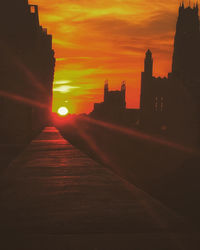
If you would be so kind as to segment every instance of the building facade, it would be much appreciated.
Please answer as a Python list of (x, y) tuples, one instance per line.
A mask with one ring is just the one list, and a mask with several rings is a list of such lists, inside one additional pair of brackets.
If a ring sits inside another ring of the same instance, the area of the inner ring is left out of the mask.
[(140, 111), (140, 127), (154, 133), (159, 133), (167, 135), (168, 137), (188, 144), (197, 145), (199, 144), (199, 130), (200, 92), (200, 76), (199, 72), (200, 68), (200, 28), (198, 12), (198, 3), (193, 7), (185, 7), (183, 3), (179, 6), (179, 14), (177, 22), (176, 31), (174, 42), (174, 50), (172, 64), (172, 72), (165, 78), (157, 78), (153, 76), (153, 57), (151, 52), (149, 49), (146, 53), (144, 65), (144, 71), (141, 76), (141, 88)]
[(121, 86), (121, 90), (110, 91), (109, 88), (109, 87), (107, 80), (104, 86), (104, 101), (101, 103), (95, 103), (94, 105), (94, 109), (91, 115), (96, 118), (101, 119), (113, 121), (118, 121), (121, 119), (122, 119), (123, 114), (126, 109), (126, 86), (124, 81)]
[(1, 50), (0, 62), (0, 130), (3, 135), (1, 138), (7, 140), (10, 138), (19, 138), (19, 140), (31, 136), (31, 133), (38, 130), (48, 123), (49, 115), (51, 110), (52, 94), (52, 87), (54, 75), (55, 59), (52, 47), (52, 36), (47, 34), (47, 30), (40, 25), (39, 20), (38, 5), (28, 5), (28, 0), (20, 0), (16, 1), (6, 0), (1, 3), (0, 28), (0, 52)]
[(138, 122), (139, 118), (139, 110), (137, 109), (127, 109), (126, 106), (126, 83), (122, 82), (121, 86), (121, 90), (114, 90), (116, 91), (109, 90), (109, 86), (107, 80), (104, 86), (104, 101), (100, 103), (95, 103), (94, 106), (93, 113), (92, 111), (91, 116), (97, 119), (105, 120), (111, 122), (125, 124), (131, 126), (129, 125), (134, 125)]

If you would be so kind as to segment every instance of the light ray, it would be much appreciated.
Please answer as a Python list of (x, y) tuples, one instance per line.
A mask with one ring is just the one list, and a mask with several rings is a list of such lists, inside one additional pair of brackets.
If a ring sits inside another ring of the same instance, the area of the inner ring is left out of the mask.
[(198, 155), (200, 155), (200, 151), (197, 149), (185, 146), (172, 141), (167, 140), (163, 138), (158, 137), (142, 132), (136, 129), (131, 129), (117, 125), (102, 121), (87, 117), (84, 117), (85, 120), (96, 125), (110, 129), (127, 135), (143, 140), (158, 144), (180, 151), (187, 153)]
[(20, 96), (13, 93), (5, 92), (7, 91), (0, 90), (0, 96), (5, 97), (12, 100), (23, 103), (28, 104), (28, 105), (37, 107), (47, 109), (45, 108), (49, 108), (50, 107), (45, 104), (41, 103), (36, 100), (31, 99), (26, 97)]

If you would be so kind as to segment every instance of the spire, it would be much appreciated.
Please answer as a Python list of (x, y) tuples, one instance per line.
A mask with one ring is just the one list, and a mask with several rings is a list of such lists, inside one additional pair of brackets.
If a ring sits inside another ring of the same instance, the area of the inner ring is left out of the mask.
[(197, 1), (193, 3), (193, 8), (197, 13), (198, 11), (198, 1)]
[(152, 54), (152, 53), (150, 49), (148, 49), (146, 53), (146, 56), (150, 56), (151, 58)]
[(108, 89), (108, 80), (105, 80), (104, 88), (107, 89)]
[(152, 53), (149, 48), (146, 53), (145, 61), (144, 66), (144, 72), (148, 77), (152, 77), (153, 71), (153, 62)]
[(104, 86), (104, 103), (107, 99), (109, 90), (108, 84), (108, 80), (106, 80)]
[(199, 11), (198, 2), (197, 0), (194, 4), (193, 9), (195, 12), (198, 17)]
[(123, 81), (121, 85), (121, 91), (124, 91), (125, 93), (126, 89), (126, 81)]
[(126, 106), (126, 81), (123, 81), (121, 85), (121, 92), (123, 100), (122, 99), (123, 103), (123, 107), (125, 110)]
[(199, 10), (199, 4), (197, 0), (196, 5), (196, 9)]
[(179, 11), (179, 15), (180, 17), (184, 9), (184, 1), (182, 1), (180, 2)]

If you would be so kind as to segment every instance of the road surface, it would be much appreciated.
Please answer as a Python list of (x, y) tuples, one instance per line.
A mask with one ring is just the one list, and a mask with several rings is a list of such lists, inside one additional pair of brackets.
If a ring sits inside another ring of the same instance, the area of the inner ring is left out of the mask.
[[(131, 185), (108, 169), (92, 160), (73, 146), (61, 136), (58, 130), (53, 127), (47, 127), (42, 132), (24, 151), (16, 160), (12, 162), (1, 179), (0, 204), (0, 226), (3, 245), (11, 249), (37, 249), (54, 249), (110, 249), (188, 249), (187, 244), (195, 249), (197, 237), (192, 236), (187, 231), (188, 224), (179, 216), (135, 186)], [(142, 248), (131, 248), (134, 245)], [(12, 244), (20, 248), (12, 248)], [(180, 246), (185, 248), (176, 248)]]

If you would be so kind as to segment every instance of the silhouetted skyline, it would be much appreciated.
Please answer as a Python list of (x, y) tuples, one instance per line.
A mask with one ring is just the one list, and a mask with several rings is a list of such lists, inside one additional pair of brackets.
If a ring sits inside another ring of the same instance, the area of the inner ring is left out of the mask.
[[(151, 48), (155, 59), (160, 63), (155, 65), (155, 75), (167, 75), (171, 70), (172, 47), (177, 15), (178, 1), (171, 0), (167, 1), (162, 0), (158, 2), (154, 0), (150, 1), (143, 0), (137, 1), (121, 1), (115, 0), (107, 1), (103, 0), (99, 1), (92, 1), (88, 0), (80, 1), (58, 0), (50, 2), (46, 0), (30, 0), (30, 2), (39, 4), (41, 23), (45, 25), (53, 36), (53, 42), (57, 59), (55, 77), (54, 106), (53, 106), (55, 113), (60, 106), (66, 105), (69, 109), (70, 113), (87, 113), (92, 111), (94, 102), (100, 102), (103, 100), (102, 95), (102, 90), (105, 79), (109, 80), (111, 89), (118, 89), (120, 83), (125, 79), (127, 83), (127, 108), (138, 108), (140, 95), (140, 73), (143, 66), (143, 60), (144, 54), (147, 48)], [(77, 88), (65, 88), (68, 86)]]
[[(140, 114), (139, 116), (135, 113), (129, 113), (129, 116), (135, 115), (134, 125), (149, 132), (164, 135), (174, 140), (177, 140), (197, 146), (200, 140), (200, 121), (199, 117), (200, 107), (200, 77), (199, 73), (200, 51), (200, 27), (198, 11), (198, 3), (193, 7), (187, 6), (186, 8), (182, 2), (179, 8), (179, 13), (177, 21), (176, 32), (174, 40), (174, 51), (172, 61), (172, 71), (164, 78), (154, 76), (153, 65), (154, 62), (152, 53), (150, 49), (147, 50), (144, 62), (144, 71), (141, 76)], [(94, 110), (91, 115), (98, 119), (108, 120), (117, 122), (126, 123), (127, 119), (125, 119), (126, 108), (121, 101), (120, 96), (124, 97), (123, 103), (126, 103), (125, 96), (120, 91), (111, 92), (115, 98), (110, 98), (110, 105), (105, 97), (107, 93), (109, 94), (107, 83), (104, 89), (104, 103), (94, 104)]]
[(144, 72), (142, 73), (141, 92), (141, 102), (140, 106), (141, 112), (140, 123), (141, 127), (156, 133), (161, 133), (178, 140), (189, 143), (193, 145), (198, 145), (200, 141), (200, 121), (199, 117), (200, 107), (200, 103), (199, 99), (200, 95), (200, 77), (199, 73), (200, 51), (200, 28), (198, 3), (193, 6), (195, 7), (184, 6), (184, 2), (180, 4), (174, 41), (174, 51), (172, 61), (172, 72), (168, 74), (168, 78), (153, 77), (153, 62), (152, 53), (148, 50), (146, 54), (145, 61)]

